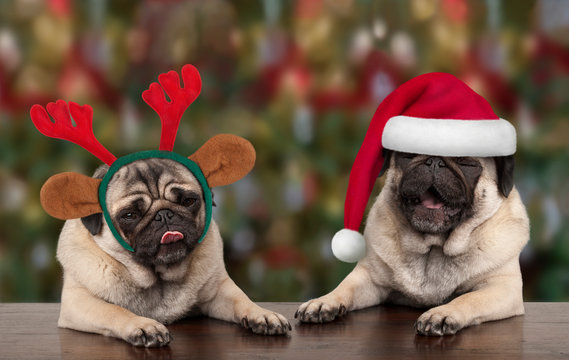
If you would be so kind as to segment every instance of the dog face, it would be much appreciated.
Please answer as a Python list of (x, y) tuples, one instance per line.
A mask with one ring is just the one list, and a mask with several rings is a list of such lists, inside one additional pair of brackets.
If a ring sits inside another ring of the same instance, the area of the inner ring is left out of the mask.
[[(185, 166), (170, 159), (151, 158), (133, 162), (125, 166), (115, 173), (109, 183), (107, 194), (108, 211), (115, 227), (128, 244), (134, 249), (133, 257), (139, 263), (149, 266), (174, 264), (186, 258), (195, 247), (204, 230), (205, 224), (205, 204), (202, 190), (196, 178)], [(100, 231), (101, 213), (94, 216), (82, 219), (85, 226), (93, 233)], [(105, 166), (96, 172), (95, 177), (103, 177), (108, 168)]]
[(120, 169), (110, 181), (107, 196), (108, 210), (114, 224), (126, 241), (133, 247), (135, 260), (146, 265), (169, 265), (182, 260), (194, 249), (203, 232), (205, 224), (205, 204), (202, 190), (197, 180), (186, 167), (172, 160), (155, 158), (136, 161)]
[[(394, 152), (388, 155), (394, 159), (390, 163), (397, 171), (396, 188), (393, 193), (400, 209), (412, 228), (420, 233), (433, 234), (445, 234), (454, 229), (461, 223), (475, 214), (477, 202), (482, 201), (476, 195), (476, 189), (480, 178), (484, 171), (491, 172), (503, 196), (507, 197), (513, 186), (513, 157), (487, 158), (465, 157), (444, 157)], [(495, 170), (487, 166), (492, 160), (495, 164)]]

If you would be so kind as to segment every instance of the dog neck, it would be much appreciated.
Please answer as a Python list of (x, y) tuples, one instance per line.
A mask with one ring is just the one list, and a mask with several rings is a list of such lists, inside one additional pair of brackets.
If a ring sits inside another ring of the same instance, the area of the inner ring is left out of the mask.
[(192, 252), (188, 257), (181, 261), (172, 265), (159, 265), (155, 266), (155, 273), (159, 276), (161, 280), (169, 282), (177, 282), (183, 280), (189, 268), (189, 264), (194, 254)]

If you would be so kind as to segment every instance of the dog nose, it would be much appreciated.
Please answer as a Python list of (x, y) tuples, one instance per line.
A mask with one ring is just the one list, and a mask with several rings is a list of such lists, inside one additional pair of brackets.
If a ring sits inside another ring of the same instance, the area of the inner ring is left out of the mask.
[(156, 214), (154, 220), (157, 221), (161, 222), (165, 222), (170, 219), (174, 216), (174, 214), (171, 210), (167, 209), (160, 209)]
[(446, 167), (446, 165), (442, 158), (438, 157), (430, 157), (425, 161), (425, 165), (429, 167), (436, 168)]

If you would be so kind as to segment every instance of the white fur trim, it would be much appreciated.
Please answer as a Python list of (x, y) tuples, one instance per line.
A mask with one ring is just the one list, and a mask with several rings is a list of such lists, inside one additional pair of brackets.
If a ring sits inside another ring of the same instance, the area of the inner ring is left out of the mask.
[(350, 263), (357, 262), (365, 256), (366, 250), (366, 246), (364, 238), (359, 232), (347, 229), (342, 229), (334, 235), (331, 245), (333, 253), (339, 260)]
[(516, 150), (516, 132), (514, 127), (507, 121), (503, 119), (493, 120), (467, 120), (445, 119), (433, 119), (404, 116), (396, 116), (389, 119), (383, 131), (382, 144), (384, 148), (403, 152), (441, 156), (449, 156), (453, 157), (466, 156), (486, 157), (495, 156), (505, 156), (514, 154)]

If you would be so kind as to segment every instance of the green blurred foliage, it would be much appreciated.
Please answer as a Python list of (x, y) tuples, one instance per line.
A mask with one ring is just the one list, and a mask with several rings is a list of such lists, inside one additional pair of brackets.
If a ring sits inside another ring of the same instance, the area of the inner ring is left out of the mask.
[[(158, 117), (141, 101), (141, 94), (160, 73), (191, 63), (197, 66), (203, 79), (202, 94), (184, 115), (174, 150), (189, 155), (214, 134), (227, 132), (247, 137), (257, 149), (257, 162), (252, 174), (235, 184), (214, 190), (217, 207), (213, 212), (224, 237), (226, 262), (230, 275), (255, 301), (299, 301), (331, 291), (354, 267), (334, 260), (328, 245), (333, 233), (342, 227), (343, 205), (350, 168), (377, 104), (399, 84), (419, 74), (435, 70), (454, 73), (489, 100), (498, 115), (511, 121), (518, 130), (516, 182), (531, 217), (531, 240), (521, 256), (526, 300), (569, 301), (569, 48), (569, 2), (556, 1), (396, 0), (367, 1), (345, 0), (288, 1), (264, 0), (231, 2), (219, 0), (178, 1), (16, 0), (0, 2), (0, 301), (59, 301), (62, 272), (54, 257), (61, 222), (46, 215), (39, 204), (39, 188), (49, 176), (68, 170), (90, 175), (100, 162), (78, 146), (39, 135), (28, 117), (30, 105), (62, 99), (91, 104), (94, 109), (94, 131), (99, 141), (117, 156), (158, 146), (160, 127)], [(380, 191), (381, 179), (373, 194)]]

